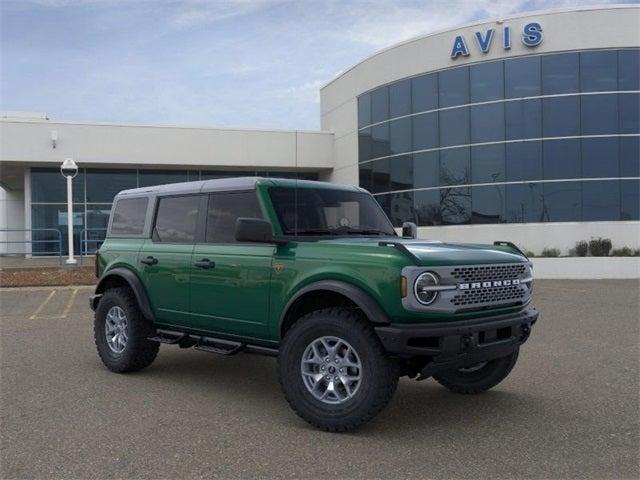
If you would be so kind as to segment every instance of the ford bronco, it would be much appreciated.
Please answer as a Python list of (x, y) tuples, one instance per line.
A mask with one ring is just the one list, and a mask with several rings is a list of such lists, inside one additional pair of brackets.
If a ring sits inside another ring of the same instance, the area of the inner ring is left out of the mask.
[(402, 375), (421, 380), (431, 377), (449, 390), (469, 395), (493, 388), (508, 375), (516, 363), (520, 346), (527, 340), (539, 314), (529, 306), (533, 289), (532, 264), (516, 246), (505, 241), (489, 245), (450, 244), (416, 239), (415, 224), (406, 223), (400, 237), (373, 196), (361, 188), (318, 182), (264, 178), (234, 178), (175, 184), (122, 191), (115, 198), (106, 239), (96, 255), (97, 287), (89, 302), (95, 312), (94, 333), (98, 354), (107, 368), (115, 372), (134, 372), (152, 364), (162, 343), (226, 355), (247, 352), (277, 356), (279, 379), (286, 399), (297, 414), (312, 425), (330, 431), (347, 431), (371, 419), (388, 404)]

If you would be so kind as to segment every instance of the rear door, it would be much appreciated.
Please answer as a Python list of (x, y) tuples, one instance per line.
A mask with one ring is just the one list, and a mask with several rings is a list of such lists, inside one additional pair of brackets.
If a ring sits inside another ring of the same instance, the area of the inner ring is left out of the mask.
[(194, 324), (203, 330), (246, 337), (263, 338), (266, 334), (266, 327), (269, 310), (269, 295), (272, 259), (276, 245), (252, 243), (236, 243), (235, 238), (235, 224), (238, 217), (257, 218), (264, 218), (255, 191), (213, 193), (208, 195), (205, 235), (204, 242), (196, 244), (193, 252), (191, 265), (191, 312)]
[(153, 310), (158, 322), (166, 326), (190, 326), (189, 303), (189, 278), (191, 267), (191, 259), (198, 231), (200, 208), (206, 197), (201, 195), (162, 196), (158, 199), (151, 238), (146, 240), (139, 255), (140, 268)]

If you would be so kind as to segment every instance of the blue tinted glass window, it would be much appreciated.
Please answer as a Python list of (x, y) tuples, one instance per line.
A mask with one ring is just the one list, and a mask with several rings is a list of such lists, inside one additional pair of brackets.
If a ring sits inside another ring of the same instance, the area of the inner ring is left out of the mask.
[(614, 134), (618, 132), (618, 100), (617, 95), (613, 94), (607, 95), (586, 95), (581, 97), (581, 127), (583, 135), (602, 134)]
[(549, 182), (543, 184), (543, 217), (544, 221), (552, 222), (575, 221), (581, 221), (581, 182), (573, 181), (575, 182)]
[(184, 182), (188, 181), (188, 175), (187, 171), (165, 170), (139, 170), (139, 186), (141, 187), (158, 185)]
[(640, 90), (640, 52), (639, 48), (634, 50), (620, 50), (618, 53), (619, 58), (618, 79), (618, 90)]
[(497, 62), (481, 63), (470, 67), (470, 99), (471, 103), (495, 100), (504, 98), (504, 79), (503, 62), (499, 61)]
[(360, 128), (371, 124), (371, 99), (370, 94), (365, 94), (358, 97), (358, 127)]
[(506, 181), (539, 180), (543, 178), (542, 154), (542, 141), (526, 142), (510, 143), (505, 146), (505, 157)]
[(472, 216), (471, 223), (478, 224), (488, 224), (503, 223), (505, 220), (505, 185), (492, 185), (490, 186), (479, 186), (472, 187)]
[(378, 203), (379, 203), (386, 215), (390, 218), (390, 195), (386, 194), (388, 195), (377, 195), (374, 197)]
[(538, 99), (515, 101), (505, 103), (505, 126), (506, 130), (505, 134), (507, 140), (529, 138), (540, 138), (542, 135), (542, 101)]
[(372, 189), (372, 164), (371, 162), (362, 164), (359, 167), (359, 186), (369, 191), (373, 190)]
[(438, 78), (436, 73), (417, 77), (412, 79), (412, 110), (414, 113), (421, 112), (438, 108)]
[[(35, 203), (67, 203), (67, 197), (66, 178), (62, 176), (59, 169), (45, 169), (31, 168), (31, 187), (32, 197), (31, 201)], [(72, 179), (72, 186), (73, 202), (84, 203), (84, 170), (80, 168), (78, 174)]]
[(622, 177), (640, 177), (640, 137), (620, 137), (620, 173)]
[(367, 128), (360, 131), (358, 135), (359, 141), (359, 161), (364, 161), (372, 158), (372, 147), (371, 128)]
[(543, 141), (543, 170), (545, 179), (568, 179), (581, 177), (580, 152), (580, 139), (567, 139), (563, 140)]
[(617, 81), (618, 77), (617, 66), (618, 60), (616, 51), (594, 51), (592, 52), (584, 52), (580, 53), (580, 67), (581, 89), (584, 92), (597, 91), (617, 91)]
[(390, 195), (390, 203), (389, 207), (390, 215), (390, 219), (394, 227), (401, 227), (404, 222), (409, 221), (414, 222), (415, 220), (413, 194), (412, 192), (398, 192)]
[(501, 182), (505, 180), (505, 144), (491, 145), (471, 147), (471, 165), (472, 179), (471, 183), (490, 183)]
[(372, 188), (371, 192), (374, 193), (388, 192), (390, 189), (390, 159), (383, 159), (372, 162)]
[(605, 138), (585, 138), (581, 140), (582, 148), (582, 177), (592, 178), (597, 177), (619, 177), (619, 158), (618, 137), (607, 137)]
[(420, 150), (424, 149), (437, 148), (439, 144), (438, 117), (438, 112), (431, 112), (433, 113), (422, 114), (412, 117), (413, 135), (413, 150)]
[(389, 134), (389, 126), (388, 122), (383, 124), (377, 125), (371, 127), (372, 143), (372, 157), (375, 158), (390, 155)]
[(438, 186), (439, 184), (439, 152), (434, 151), (432, 152), (428, 152), (418, 153), (413, 155), (413, 162), (414, 180), (415, 188), (422, 188)]
[(636, 180), (624, 180), (620, 182), (621, 196), (621, 205), (620, 220), (640, 220), (640, 181)]
[(505, 130), (504, 107), (504, 103), (497, 103), (495, 104), (477, 105), (471, 107), (471, 143), (477, 143), (493, 141), (499, 141), (504, 140)]
[(639, 122), (640, 110), (640, 95), (636, 94), (620, 94), (619, 96), (620, 114), (620, 126), (619, 131), (623, 134), (636, 134), (640, 133), (640, 126)]
[(468, 67), (463, 67), (439, 72), (439, 108), (469, 103), (469, 72)]
[(505, 94), (506, 98), (511, 98), (533, 96), (539, 96), (541, 91), (540, 80), (540, 57), (536, 57), (522, 58), (505, 61)]
[(547, 98), (543, 99), (543, 135), (546, 137), (569, 136), (578, 136), (580, 133), (580, 98), (577, 96), (563, 97)]
[(412, 125), (411, 118), (407, 117), (389, 122), (390, 138), (390, 148), (392, 154), (403, 153), (411, 151), (412, 145), (411, 139), (412, 133)]
[(389, 92), (388, 87), (382, 87), (371, 92), (371, 122), (375, 123), (389, 119)]
[[(33, 232), (31, 238), (37, 242), (32, 245), (32, 253), (35, 255), (45, 255), (58, 254), (61, 248), (63, 256), (68, 252), (67, 231), (68, 224), (67, 217), (67, 204), (32, 204), (31, 211), (32, 228), (36, 229), (40, 228), (53, 229), (58, 229), (61, 233), (60, 237), (56, 232), (49, 231)], [(80, 233), (84, 226), (84, 220), (85, 216), (84, 205), (73, 205), (73, 240), (75, 252), (80, 252), (79, 247)], [(16, 251), (19, 245), (13, 244), (7, 244), (9, 251)], [(57, 175), (62, 177), (58, 170)]]
[(425, 226), (440, 225), (442, 222), (442, 216), (440, 206), (440, 193), (439, 189), (434, 189), (432, 190), (424, 190), (414, 192), (414, 206), (417, 223), (420, 226)]
[(440, 145), (441, 147), (466, 144), (470, 143), (469, 130), (469, 109), (467, 107), (449, 110), (439, 111), (439, 121)]
[(390, 118), (407, 115), (411, 113), (411, 80), (403, 80), (389, 86), (390, 108)]
[(111, 203), (116, 194), (123, 190), (137, 187), (137, 170), (88, 169), (86, 173), (87, 197), (87, 202), (96, 203)]
[(582, 182), (582, 221), (595, 221), (620, 220), (620, 196), (619, 181), (590, 181), (588, 182)]
[(443, 225), (452, 224), (468, 224), (471, 220), (471, 190), (468, 186), (461, 188), (446, 188), (440, 189), (440, 198), (442, 221)]
[(390, 159), (390, 164), (391, 170), (390, 174), (391, 188), (392, 191), (401, 190), (408, 190), (413, 188), (413, 178), (414, 174), (413, 169), (413, 159), (411, 155), (403, 155)]
[(453, 185), (468, 184), (470, 179), (470, 151), (469, 147), (463, 147), (461, 148), (450, 149), (440, 151), (440, 185)]
[(537, 223), (543, 221), (543, 193), (542, 184), (538, 183), (530, 183), (526, 184), (514, 184), (506, 185), (506, 220), (510, 223)]
[(579, 89), (579, 55), (576, 53), (563, 54), (545, 55), (541, 57), (542, 93), (545, 95), (577, 92)]

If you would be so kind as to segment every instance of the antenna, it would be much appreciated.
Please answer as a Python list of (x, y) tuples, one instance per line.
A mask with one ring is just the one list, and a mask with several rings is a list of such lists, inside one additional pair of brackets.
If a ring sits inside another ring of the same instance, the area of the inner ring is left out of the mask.
[(296, 130), (294, 131), (295, 139), (295, 175), (294, 203), (294, 236), (297, 237), (298, 233), (298, 181), (299, 177), (298, 162), (298, 131)]

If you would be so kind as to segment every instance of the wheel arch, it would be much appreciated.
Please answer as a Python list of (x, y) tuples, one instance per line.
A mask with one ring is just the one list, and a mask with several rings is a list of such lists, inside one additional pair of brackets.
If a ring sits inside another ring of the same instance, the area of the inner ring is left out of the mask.
[(127, 268), (117, 267), (106, 272), (99, 280), (95, 290), (95, 294), (92, 298), (92, 308), (96, 308), (100, 297), (106, 290), (112, 286), (128, 286), (133, 292), (136, 298), (137, 303), (144, 317), (152, 321), (156, 321), (152, 311), (148, 296), (140, 278), (133, 272)]

